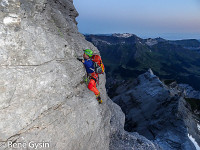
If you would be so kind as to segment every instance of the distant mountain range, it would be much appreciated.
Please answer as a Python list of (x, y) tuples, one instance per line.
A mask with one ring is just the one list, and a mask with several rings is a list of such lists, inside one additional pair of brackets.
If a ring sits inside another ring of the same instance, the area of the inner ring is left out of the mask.
[[(158, 75), (162, 79), (171, 79), (175, 80), (179, 83), (186, 83), (190, 85), (196, 89), (200, 89), (200, 41), (195, 39), (183, 40), (177, 40), (173, 41), (164, 39), (159, 37), (154, 39), (150, 38), (146, 39), (143, 39), (133, 34), (127, 34), (97, 35), (85, 35), (86, 39), (94, 44), (99, 50), (101, 54), (104, 63), (106, 67), (107, 79), (111, 78), (117, 80), (124, 80), (128, 81), (132, 80), (142, 73), (146, 72), (148, 68), (151, 68), (157, 76)], [(109, 83), (106, 85), (109, 86)]]

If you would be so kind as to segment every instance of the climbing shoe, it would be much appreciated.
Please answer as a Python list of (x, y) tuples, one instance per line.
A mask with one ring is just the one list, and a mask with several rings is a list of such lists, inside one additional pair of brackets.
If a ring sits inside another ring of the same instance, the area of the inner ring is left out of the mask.
[(102, 102), (100, 95), (100, 92), (97, 96), (96, 94), (96, 98), (100, 105)]
[(97, 101), (100, 103), (98, 104), (102, 104), (103, 101), (101, 99)]
[(98, 99), (97, 100), (99, 103), (100, 105), (102, 102), (102, 100), (100, 96), (96, 98)]

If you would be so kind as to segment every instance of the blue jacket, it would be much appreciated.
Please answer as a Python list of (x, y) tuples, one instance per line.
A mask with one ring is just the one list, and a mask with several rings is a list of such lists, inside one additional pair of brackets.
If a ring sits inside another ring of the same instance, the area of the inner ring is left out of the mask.
[(85, 65), (86, 71), (88, 74), (91, 73), (95, 72), (94, 71), (94, 68), (93, 61), (89, 59), (84, 59), (85, 62), (83, 64)]

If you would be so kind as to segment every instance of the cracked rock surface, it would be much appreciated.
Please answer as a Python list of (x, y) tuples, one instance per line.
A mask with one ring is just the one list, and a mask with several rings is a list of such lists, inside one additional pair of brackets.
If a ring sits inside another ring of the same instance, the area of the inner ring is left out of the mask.
[[(6, 142), (11, 141), (26, 143), (29, 141), (40, 142), (44, 141), (50, 143), (50, 149), (71, 149), (75, 150), (82, 149), (108, 149), (109, 145), (109, 129), (110, 112), (107, 106), (97, 104), (94, 94), (87, 89), (86, 85), (82, 83), (85, 70), (81, 62), (77, 61), (76, 57), (81, 57), (83, 48), (90, 48), (98, 52), (94, 46), (86, 41), (84, 37), (78, 32), (75, 19), (78, 14), (73, 5), (72, 1), (62, 0), (1, 0), (0, 3), (0, 68), (0, 116), (0, 149), (6, 149)], [(102, 93), (102, 97), (106, 100), (106, 94), (104, 86), (105, 82), (104, 76), (100, 76), (102, 81), (99, 88)]]

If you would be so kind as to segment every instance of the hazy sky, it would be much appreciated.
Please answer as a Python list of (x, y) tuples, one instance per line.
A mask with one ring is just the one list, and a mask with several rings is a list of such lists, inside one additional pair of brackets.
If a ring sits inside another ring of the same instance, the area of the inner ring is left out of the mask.
[(178, 39), (193, 38), (200, 39), (200, 0), (74, 0), (74, 4), (76, 8), (79, 13), (79, 17), (77, 18), (79, 31), (82, 33), (103, 34), (118, 33), (132, 33), (137, 35), (143, 38), (152, 37), (156, 37), (160, 36), (164, 38), (171, 39)]

